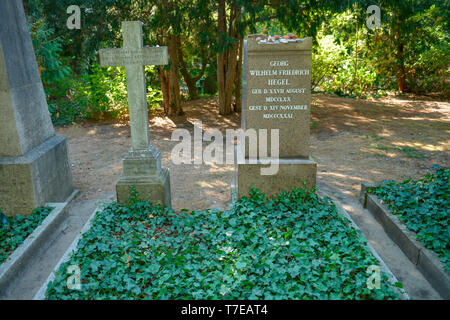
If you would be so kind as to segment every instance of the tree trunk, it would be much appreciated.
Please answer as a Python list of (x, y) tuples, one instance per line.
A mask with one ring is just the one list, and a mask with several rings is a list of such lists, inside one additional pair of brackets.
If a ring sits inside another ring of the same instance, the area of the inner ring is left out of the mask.
[(199, 79), (203, 76), (206, 69), (207, 61), (207, 57), (206, 50), (202, 49), (200, 52), (202, 63), (202, 68), (200, 72), (196, 77), (192, 77), (190, 73), (189, 73), (187, 69), (187, 65), (183, 57), (182, 46), (180, 37), (178, 37), (178, 47), (180, 71), (188, 87), (190, 99), (194, 100), (198, 99), (198, 94), (196, 84)]
[[(170, 111), (169, 92), (169, 73), (167, 69), (167, 66), (158, 66), (160, 82), (161, 82), (161, 89), (163, 97), (163, 101), (162, 103), (164, 110), (165, 115), (168, 115)], [(157, 42), (160, 46), (164, 46), (165, 45), (164, 38), (164, 31), (160, 30), (157, 34)]]
[(405, 89), (405, 80), (406, 76), (405, 76), (404, 53), (404, 45), (402, 39), (402, 34), (400, 21), (395, 28), (394, 26), (395, 31), (394, 36), (396, 41), (397, 49), (396, 55), (397, 61), (397, 75), (398, 91), (402, 93), (404, 93)]
[[(237, 65), (237, 58), (239, 43), (239, 41), (235, 41), (232, 45), (227, 45), (225, 48), (226, 41), (225, 37), (237, 39), (236, 25), (238, 24), (240, 9), (236, 4), (233, 4), (230, 11), (230, 17), (228, 23), (227, 22), (225, 0), (219, 0), (218, 17), (218, 34), (219, 52), (217, 58), (217, 69), (219, 101), (219, 113), (222, 115), (230, 114), (232, 110), (232, 105), (233, 89), (235, 81)], [(227, 23), (228, 25), (228, 33), (227, 30)]]
[(225, 76), (224, 78), (225, 70), (225, 66), (226, 50), (223, 48), (219, 48), (222, 43), (221, 38), (226, 32), (226, 21), (225, 0), (219, 0), (218, 17), (218, 35), (219, 51), (217, 57), (217, 82), (218, 86), (219, 106), (219, 114), (228, 114), (229, 112), (226, 105), (224, 100), (225, 88)]
[(163, 66), (159, 66), (159, 75), (161, 84), (161, 88), (163, 96), (163, 105), (165, 114), (168, 115), (170, 110), (169, 95), (169, 75), (167, 70), (165, 70)]
[(398, 78), (398, 88), (399, 92), (404, 93), (405, 91), (405, 81), (406, 75), (405, 75), (404, 54), (404, 46), (400, 39), (397, 47), (398, 67), (397, 80)]
[(242, 77), (243, 55), (243, 44), (244, 40), (242, 36), (241, 35), (239, 42), (239, 57), (237, 65), (236, 80), (236, 87), (235, 100), (234, 111), (238, 113), (241, 113), (242, 107), (241, 92), (242, 84)]
[(181, 106), (181, 101), (179, 83), (178, 67), (179, 63), (178, 56), (178, 47), (177, 36), (170, 34), (168, 37), (168, 44), (169, 66), (169, 111), (169, 115), (182, 115), (183, 113)]
[(180, 69), (180, 70), (182, 74), (188, 88), (189, 94), (189, 99), (192, 100), (197, 100), (198, 98), (198, 94), (195, 80), (194, 82), (192, 78), (187, 76), (188, 74), (188, 73), (185, 69), (181, 68)]

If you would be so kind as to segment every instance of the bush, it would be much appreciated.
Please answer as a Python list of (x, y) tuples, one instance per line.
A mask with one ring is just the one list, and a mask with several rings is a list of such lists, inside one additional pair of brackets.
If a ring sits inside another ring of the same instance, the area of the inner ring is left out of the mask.
[[(379, 263), (366, 247), (367, 242), (358, 231), (351, 227), (348, 220), (339, 214), (333, 203), (308, 191), (295, 189), (270, 200), (254, 188), (248, 197), (241, 198), (232, 210), (223, 212), (214, 210), (175, 213), (170, 209), (133, 199), (129, 204), (112, 203), (96, 215), (89, 231), (83, 236), (69, 261), (61, 265), (53, 282), (49, 284), (46, 294), (47, 299), (384, 299), (395, 299), (399, 296), (383, 272), (380, 289), (369, 290), (366, 285), (368, 277), (367, 269)], [(82, 290), (67, 289), (68, 269), (71, 264), (81, 268)]]
[[(349, 9), (342, 13), (335, 14), (319, 28), (313, 50), (313, 74), (312, 85), (326, 92), (336, 93), (341, 95), (362, 96), (369, 94), (383, 94), (385, 90), (398, 90), (398, 66), (403, 63), (405, 71), (406, 91), (423, 94), (437, 92), (448, 96), (450, 87), (446, 81), (450, 75), (448, 67), (450, 60), (450, 45), (447, 19), (445, 13), (445, 6), (439, 7), (432, 5), (427, 8), (416, 9), (409, 7), (410, 12), (404, 13), (401, 8), (400, 13), (387, 9), (388, 14), (383, 17), (381, 27), (370, 31), (364, 24), (365, 17), (360, 16), (366, 11), (357, 7)], [(403, 55), (399, 57), (398, 48), (400, 41), (403, 45)], [(400, 18), (396, 16), (403, 13), (407, 16)]]
[[(55, 125), (65, 125), (73, 122), (80, 118), (91, 118), (95, 119), (112, 118), (117, 118), (128, 112), (127, 107), (127, 94), (125, 68), (121, 67), (112, 67), (104, 68), (97, 65), (92, 66), (79, 75), (75, 75), (69, 66), (69, 58), (61, 56), (62, 50), (62, 39), (54, 36), (54, 30), (48, 27), (43, 19), (30, 16), (27, 20), (31, 21), (29, 27), (46, 96), (52, 120)], [(156, 70), (153, 66), (145, 66), (146, 76), (151, 86), (148, 91), (147, 98), (149, 109), (157, 109), (162, 98), (162, 92), (158, 89), (151, 89), (159, 87)]]
[(48, 98), (54, 98), (63, 97), (69, 87), (69, 80), (71, 75), (72, 75), (70, 67), (66, 66), (61, 55), (62, 49), (62, 39), (54, 36), (54, 30), (48, 27), (42, 18), (33, 21), (33, 17), (29, 17), (29, 20), (33, 22), (29, 24), (29, 28), (41, 77), (47, 97)]
[(450, 72), (448, 67), (450, 64), (450, 36), (448, 32), (447, 22), (447, 18), (442, 16), (439, 8), (434, 5), (428, 9), (415, 15), (411, 19), (411, 23), (420, 26), (414, 31), (414, 36), (407, 39), (406, 48), (409, 54), (406, 58), (407, 78), (406, 76), (407, 84), (411, 91), (416, 93), (443, 92), (448, 96), (450, 87), (446, 81), (450, 76)]
[(367, 28), (360, 27), (356, 33), (357, 16), (350, 9), (342, 13), (335, 15), (330, 19), (328, 25), (324, 23), (318, 32), (313, 52), (313, 72), (312, 87), (318, 87), (324, 91), (336, 93), (342, 95), (351, 95), (362, 96), (375, 90), (378, 78), (377, 73), (368, 57), (368, 35)]
[[(86, 117), (95, 119), (110, 118), (116, 118), (120, 117), (128, 112), (128, 103), (125, 68), (121, 67), (109, 67), (105, 68), (95, 64), (91, 69), (91, 73), (82, 75), (73, 82), (71, 92), (72, 99), (85, 110)], [(150, 87), (147, 91), (147, 102), (150, 110), (159, 108), (159, 104), (162, 100), (162, 92), (158, 89), (154, 89)], [(151, 80), (156, 75), (155, 68), (151, 66), (146, 66), (145, 69), (147, 78)]]
[(72, 83), (73, 73), (71, 69), (67, 64), (67, 59), (61, 56), (62, 50), (62, 39), (54, 36), (54, 30), (48, 27), (43, 18), (36, 18), (29, 16), (27, 21), (30, 21), (29, 28), (43, 85), (45, 91), (49, 109), (53, 123), (57, 125), (62, 125), (70, 123), (74, 121), (79, 117), (83, 115), (83, 111), (69, 99), (68, 93)]

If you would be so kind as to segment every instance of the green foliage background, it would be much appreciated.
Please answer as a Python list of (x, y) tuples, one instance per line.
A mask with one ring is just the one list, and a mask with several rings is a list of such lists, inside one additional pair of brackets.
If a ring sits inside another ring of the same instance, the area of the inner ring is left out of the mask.
[[(396, 49), (397, 41), (394, 36), (388, 12), (382, 7), (382, 27), (372, 30), (368, 29), (365, 25), (363, 8), (356, 6), (341, 13), (333, 13), (322, 24), (318, 31), (313, 52), (313, 87), (328, 92), (353, 96), (379, 95), (388, 90), (397, 90), (397, 80), (396, 75), (398, 63), (396, 55)], [(408, 26), (412, 30), (407, 30), (404, 35), (406, 80), (407, 87), (410, 92), (421, 94), (440, 92), (445, 95), (449, 95), (449, 85), (446, 81), (450, 75), (448, 68), (450, 61), (450, 38), (448, 22), (444, 15), (446, 11), (436, 5), (431, 5), (422, 11), (418, 10), (402, 22), (402, 26)]]
[[(366, 0), (338, 1), (323, 0), (261, 1), (226, 0), (227, 5), (240, 5), (243, 11), (240, 31), (244, 36), (255, 32), (279, 33), (296, 32), (300, 37), (313, 36), (313, 89), (341, 95), (365, 97), (371, 95), (376, 97), (398, 89), (399, 70), (404, 69), (406, 91), (418, 94), (438, 93), (446, 97), (450, 95), (449, 75), (450, 53), (448, 16), (450, 16), (450, 0), (440, 0), (370, 1)], [(237, 39), (217, 34), (217, 1), (203, 0), (173, 2), (167, 15), (158, 8), (157, 1), (118, 0), (98, 1), (94, 0), (25, 0), (24, 2), (53, 121), (57, 124), (71, 123), (79, 118), (94, 118), (117, 117), (127, 112), (123, 89), (126, 83), (120, 70), (118, 79), (112, 79), (115, 71), (98, 67), (98, 49), (108, 47), (120, 47), (122, 43), (120, 25), (123, 20), (139, 20), (143, 22), (144, 41), (146, 45), (156, 45), (161, 28), (182, 36), (184, 55), (188, 70), (194, 77), (201, 68), (200, 52), (206, 48), (207, 52), (205, 80), (205, 93), (212, 94), (217, 90), (216, 79), (216, 53)], [(80, 5), (82, 17), (81, 30), (68, 30), (66, 26), (68, 5)], [(370, 31), (365, 24), (367, 17), (366, 8), (374, 3), (381, 8), (381, 27)], [(149, 87), (153, 90), (148, 103), (154, 108), (159, 107), (160, 84), (157, 80), (157, 70), (147, 71)], [(398, 53), (401, 45), (403, 53)]]

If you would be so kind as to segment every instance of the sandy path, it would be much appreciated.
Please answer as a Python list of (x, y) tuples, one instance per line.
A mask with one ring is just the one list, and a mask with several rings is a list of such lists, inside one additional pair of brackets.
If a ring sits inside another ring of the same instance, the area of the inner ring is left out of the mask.
[[(359, 100), (314, 94), (311, 120), (313, 127), (311, 137), (312, 155), (318, 163), (318, 181), (340, 189), (348, 196), (357, 196), (361, 182), (376, 182), (386, 179), (400, 180), (420, 177), (427, 173), (433, 164), (448, 166), (450, 141), (450, 103), (421, 98), (387, 98), (380, 100)], [(172, 131), (176, 128), (185, 128), (192, 132), (194, 120), (202, 120), (204, 130), (219, 128), (223, 131), (229, 128), (240, 128), (240, 119), (237, 114), (226, 117), (218, 115), (216, 98), (211, 98), (184, 103), (186, 115), (179, 117), (164, 117), (159, 113), (150, 114), (151, 141), (161, 153), (163, 165), (170, 167), (173, 208), (177, 211), (181, 209), (202, 210), (213, 207), (222, 209), (226, 208), (231, 198), (230, 185), (234, 177), (234, 165), (174, 165), (170, 158), (171, 149), (178, 143), (170, 140)], [(86, 122), (58, 128), (57, 133), (68, 138), (71, 164), (76, 188), (81, 189), (84, 199), (94, 199), (106, 193), (114, 194), (115, 184), (121, 173), (121, 158), (128, 150), (130, 142), (130, 133), (127, 121), (117, 122)]]

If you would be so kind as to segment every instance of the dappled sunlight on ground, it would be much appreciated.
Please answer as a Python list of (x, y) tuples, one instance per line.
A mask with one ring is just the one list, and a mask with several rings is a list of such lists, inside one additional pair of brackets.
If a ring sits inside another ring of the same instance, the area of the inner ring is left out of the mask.
[[(448, 165), (450, 142), (450, 103), (442, 101), (433, 101), (428, 98), (390, 97), (377, 100), (364, 100), (314, 94), (311, 121), (311, 152), (318, 165), (318, 181), (340, 189), (347, 196), (357, 197), (361, 182), (379, 182), (384, 179), (398, 180), (421, 177), (430, 171), (433, 164)], [(183, 103), (184, 116), (166, 116), (160, 111), (149, 111), (149, 121), (151, 142), (161, 153), (163, 166), (170, 167), (172, 201), (174, 209), (178, 211), (184, 208), (192, 210), (202, 210), (213, 207), (226, 210), (231, 199), (231, 184), (235, 175), (234, 164), (174, 165), (171, 159), (171, 150), (179, 141), (171, 141), (171, 134), (175, 128), (184, 128), (193, 133), (195, 121), (202, 120), (203, 130), (220, 129), (224, 135), (226, 129), (239, 129), (241, 124), (239, 115), (222, 116), (218, 114), (217, 98), (206, 98)], [(81, 190), (85, 198), (95, 198), (104, 193), (115, 193), (115, 185), (122, 171), (122, 158), (130, 147), (130, 130), (126, 118), (116, 122), (86, 122), (58, 128), (57, 133), (68, 138), (71, 164), (76, 187)], [(203, 147), (210, 144), (204, 140)]]

